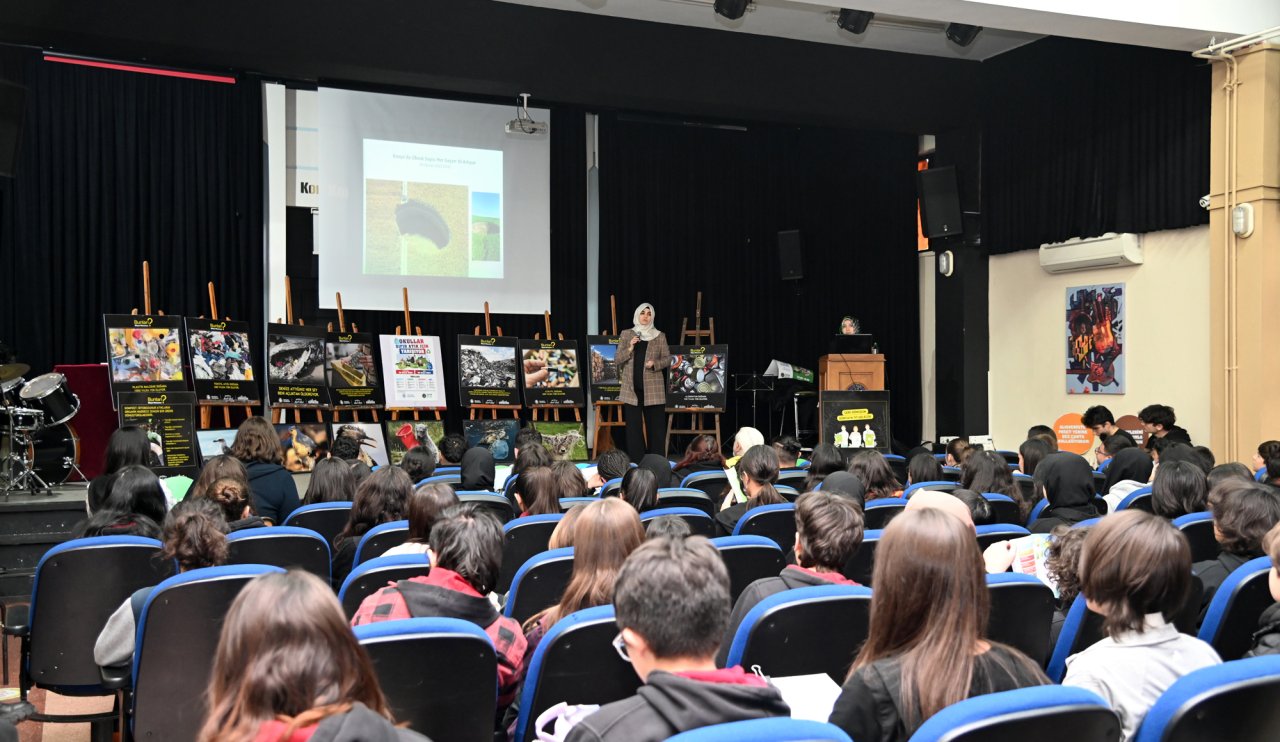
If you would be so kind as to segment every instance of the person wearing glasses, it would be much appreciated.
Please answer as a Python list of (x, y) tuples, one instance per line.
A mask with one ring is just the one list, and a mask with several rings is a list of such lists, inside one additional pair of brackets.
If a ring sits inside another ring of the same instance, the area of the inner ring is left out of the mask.
[(678, 733), (707, 726), (735, 721), (791, 715), (778, 690), (762, 677), (737, 667), (716, 668), (715, 655), (730, 619), (729, 577), (718, 552), (705, 537), (653, 539), (634, 550), (621, 569), (614, 587), (614, 604), (619, 633), (612, 644), (620, 656), (631, 664), (644, 683), (635, 696), (603, 706), (573, 727), (567, 738), (568, 742), (642, 742), (663, 740)]

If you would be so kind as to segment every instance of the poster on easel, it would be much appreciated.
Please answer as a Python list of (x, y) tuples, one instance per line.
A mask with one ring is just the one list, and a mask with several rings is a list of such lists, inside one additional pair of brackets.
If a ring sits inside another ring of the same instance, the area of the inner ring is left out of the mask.
[(459, 359), (459, 397), (463, 406), (484, 405), (519, 406), (518, 340), (514, 337), (458, 335)]
[(185, 327), (193, 384), (199, 402), (228, 403), (255, 405), (261, 401), (250, 343), (250, 325), (246, 322), (192, 318), (185, 318)]
[(832, 443), (847, 459), (859, 450), (869, 449), (891, 454), (890, 413), (889, 391), (822, 391), (820, 401), (820, 442)]
[(183, 356), (182, 318), (175, 316), (143, 315), (107, 315), (103, 316), (113, 401), (122, 393), (183, 392), (187, 390)]
[(384, 429), (380, 423), (375, 422), (369, 423), (354, 422), (350, 423), (333, 424), (332, 429), (333, 441), (345, 437), (353, 439), (359, 443), (360, 449), (359, 460), (371, 467), (387, 466), (390, 462), (384, 433)]
[(372, 408), (381, 406), (381, 393), (379, 376), (374, 355), (375, 339), (373, 333), (339, 332), (326, 334), (326, 372), (330, 401), (334, 408)]
[(193, 478), (198, 476), (200, 467), (195, 427), (196, 394), (189, 392), (161, 392), (126, 392), (118, 396), (119, 423), (122, 427), (128, 425), (139, 427), (146, 433), (153, 457), (150, 468), (159, 476), (185, 475)]
[(269, 393), (273, 405), (279, 406), (309, 408), (329, 408), (329, 392), (325, 377), (326, 367), (326, 332), (323, 328), (271, 323), (268, 327), (268, 371)]
[(480, 419), (480, 420), (463, 420), (463, 432), (468, 448), (483, 447), (490, 451), (496, 463), (501, 464), (513, 463), (515, 458), (515, 438), (520, 428), (520, 421), (513, 419)]
[(520, 340), (519, 353), (522, 371), (525, 406), (581, 406), (585, 404), (585, 393), (579, 361), (577, 342), (572, 340)]
[(399, 465), (408, 451), (428, 444), (438, 452), (439, 443), (445, 435), (444, 422), (437, 420), (389, 420), (383, 422), (390, 464)]
[(726, 402), (729, 367), (728, 366), (728, 345), (682, 345), (669, 347), (671, 353), (669, 370), (667, 407), (675, 409), (724, 409)]
[(585, 423), (573, 421), (564, 422), (556, 421), (533, 421), (530, 425), (542, 435), (544, 446), (554, 461), (588, 461), (588, 456)]
[(609, 402), (616, 401), (620, 393), (620, 382), (616, 362), (616, 352), (621, 337), (614, 335), (600, 335), (586, 337), (589, 354), (588, 365), (591, 396), (594, 402)]
[(444, 372), (441, 357), (440, 337), (436, 336), (384, 335), (380, 337), (385, 407), (393, 409), (420, 408), (446, 408)]
[(280, 423), (273, 425), (280, 443), (284, 467), (291, 473), (311, 472), (318, 462), (329, 456), (330, 434), (328, 424), (324, 423)]

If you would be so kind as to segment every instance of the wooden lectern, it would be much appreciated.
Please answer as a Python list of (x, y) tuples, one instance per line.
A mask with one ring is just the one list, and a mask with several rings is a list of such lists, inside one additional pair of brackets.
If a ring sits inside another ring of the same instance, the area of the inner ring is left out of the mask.
[(845, 391), (854, 383), (860, 384), (868, 391), (885, 391), (884, 360), (884, 354), (831, 354), (820, 357), (818, 369), (819, 380), (819, 389), (825, 391)]

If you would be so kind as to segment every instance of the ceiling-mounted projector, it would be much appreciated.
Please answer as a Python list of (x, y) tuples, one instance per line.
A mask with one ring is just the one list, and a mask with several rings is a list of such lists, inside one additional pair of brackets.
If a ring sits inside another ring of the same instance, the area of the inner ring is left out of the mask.
[(517, 116), (506, 124), (505, 133), (513, 135), (539, 135), (547, 131), (548, 127), (547, 123), (534, 121), (528, 110), (528, 100), (531, 94), (522, 93), (518, 95), (520, 99), (517, 105)]

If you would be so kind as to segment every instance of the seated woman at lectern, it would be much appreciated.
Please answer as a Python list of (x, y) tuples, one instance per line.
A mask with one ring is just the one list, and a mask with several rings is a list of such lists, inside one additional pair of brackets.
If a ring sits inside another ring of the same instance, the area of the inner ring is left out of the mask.
[(654, 309), (650, 303), (643, 303), (636, 308), (633, 316), (634, 326), (621, 333), (615, 359), (620, 381), (619, 399), (623, 405), (628, 454), (632, 461), (638, 461), (647, 453), (666, 455), (665, 446), (666, 440), (665, 379), (663, 372), (669, 366), (670, 352), (665, 334), (657, 330), (654, 324)]
[(858, 334), (860, 331), (860, 323), (858, 319), (849, 315), (842, 317), (839, 334), (848, 335)]

